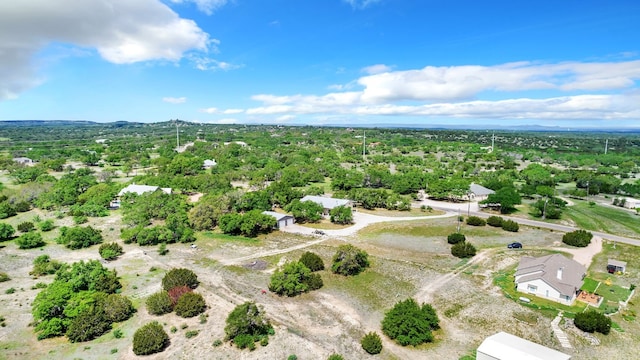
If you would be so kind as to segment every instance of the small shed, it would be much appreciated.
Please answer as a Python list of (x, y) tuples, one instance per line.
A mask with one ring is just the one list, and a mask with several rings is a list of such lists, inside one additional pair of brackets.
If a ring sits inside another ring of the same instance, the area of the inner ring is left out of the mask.
[(570, 360), (571, 356), (555, 350), (527, 340), (504, 332), (500, 332), (486, 338), (478, 348), (476, 356), (477, 360), (563, 360)]
[(275, 218), (277, 222), (275, 227), (279, 229), (295, 223), (295, 219), (292, 215), (279, 213), (271, 211), (263, 211), (262, 214), (269, 215)]
[(607, 267), (607, 271), (612, 274), (619, 272), (623, 273), (626, 271), (626, 267), (627, 263), (623, 261), (619, 261), (614, 259), (608, 259)]

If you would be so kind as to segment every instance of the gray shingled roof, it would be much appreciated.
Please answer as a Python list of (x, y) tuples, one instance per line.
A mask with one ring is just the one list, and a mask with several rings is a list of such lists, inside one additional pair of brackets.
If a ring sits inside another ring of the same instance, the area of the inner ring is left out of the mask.
[(489, 195), (495, 193), (493, 190), (487, 188), (477, 184), (473, 183), (470, 186), (470, 192), (476, 195), (477, 196), (482, 196)]
[(294, 218), (293, 216), (289, 214), (285, 214), (271, 211), (263, 211), (262, 214), (269, 215), (273, 217), (278, 221), (288, 217), (290, 218)]
[(308, 195), (299, 200), (302, 202), (307, 201), (311, 201), (317, 203), (321, 205), (326, 209), (332, 209), (339, 206), (345, 206), (349, 204), (352, 200), (344, 199), (340, 199), (317, 196)]
[[(517, 283), (522, 283), (534, 280), (541, 279), (561, 294), (571, 296), (582, 286), (583, 278), (586, 273), (586, 268), (582, 265), (575, 261), (558, 254), (554, 254), (537, 258), (531, 257), (522, 257), (515, 275)], [(558, 280), (558, 270), (562, 268), (562, 278)]]

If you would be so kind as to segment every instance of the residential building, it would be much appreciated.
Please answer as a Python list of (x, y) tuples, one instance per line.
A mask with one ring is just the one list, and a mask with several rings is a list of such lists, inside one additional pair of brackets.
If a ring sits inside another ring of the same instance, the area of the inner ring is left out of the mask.
[(292, 215), (288, 214), (279, 213), (271, 211), (263, 211), (262, 214), (269, 215), (275, 218), (277, 222), (276, 224), (276, 228), (279, 229), (295, 223), (295, 219)]
[(330, 210), (339, 206), (353, 207), (353, 201), (346, 199), (339, 199), (328, 197), (317, 196), (307, 195), (300, 200), (301, 202), (310, 201), (314, 202), (323, 206), (323, 213), (325, 216), (329, 214)]
[(573, 303), (582, 284), (586, 273), (586, 268), (576, 261), (559, 254), (553, 254), (537, 258), (528, 256), (521, 258), (519, 265), (515, 274), (515, 282), (518, 291), (544, 298), (568, 305)]

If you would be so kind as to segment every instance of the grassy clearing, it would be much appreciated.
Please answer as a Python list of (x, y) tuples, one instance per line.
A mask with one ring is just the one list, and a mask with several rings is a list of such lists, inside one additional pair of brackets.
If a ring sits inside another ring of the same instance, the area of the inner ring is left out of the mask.
[(380, 208), (373, 210), (369, 210), (361, 208), (358, 208), (357, 211), (362, 213), (380, 216), (397, 217), (416, 217), (433, 216), (445, 214), (445, 212), (440, 210), (427, 210), (423, 211), (417, 208), (412, 208), (408, 211), (404, 211), (390, 210)]
[(606, 232), (617, 235), (636, 238), (640, 238), (640, 218), (632, 213), (627, 211), (600, 205), (590, 206), (587, 201), (573, 200), (575, 205), (566, 208), (562, 216), (573, 221), (577, 226), (586, 230)]
[(215, 240), (221, 243), (221, 244), (233, 242), (234, 243), (239, 243), (243, 245), (256, 246), (261, 244), (261, 241), (257, 238), (249, 238), (247, 237), (230, 235), (216, 232), (206, 231), (208, 232), (200, 232), (196, 233), (196, 240)]
[(589, 278), (585, 278), (584, 281), (583, 286), (582, 284), (581, 290), (591, 293), (593, 293), (596, 289), (598, 287), (599, 281)]

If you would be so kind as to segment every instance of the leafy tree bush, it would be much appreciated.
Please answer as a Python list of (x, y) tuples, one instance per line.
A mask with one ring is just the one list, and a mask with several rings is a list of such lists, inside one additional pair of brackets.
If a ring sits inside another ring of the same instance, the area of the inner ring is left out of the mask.
[(17, 225), (17, 230), (23, 233), (26, 233), (34, 230), (35, 228), (34, 224), (31, 222), (26, 221), (28, 222), (23, 222)]
[(102, 243), (103, 238), (100, 230), (95, 229), (90, 226), (85, 227), (75, 227), (71, 228), (67, 227), (62, 227), (60, 230), (60, 236), (56, 239), (57, 243), (65, 245), (67, 248), (74, 249), (86, 248), (96, 244)]
[(43, 232), (47, 232), (53, 230), (55, 227), (54, 222), (52, 219), (48, 219), (48, 220), (43, 221), (38, 224), (39, 229)]
[(193, 289), (197, 287), (199, 283), (196, 276), (194, 272), (188, 269), (184, 268), (173, 268), (166, 273), (162, 280), (162, 286), (164, 290), (168, 291), (176, 287), (183, 286), (187, 286)]
[(115, 243), (108, 243), (102, 244), (99, 248), (99, 253), (102, 258), (106, 260), (113, 260), (123, 253), (123, 247), (118, 244), (114, 242)]
[(605, 335), (609, 334), (611, 327), (611, 319), (603, 314), (595, 310), (589, 310), (581, 313), (577, 313), (574, 319), (574, 324), (580, 329), (586, 332), (592, 333), (595, 332), (599, 332)]
[(72, 284), (74, 292), (85, 290), (103, 292), (109, 294), (114, 293), (123, 286), (118, 279), (116, 271), (107, 269), (97, 260), (90, 260), (86, 262), (82, 261), (71, 264), (73, 265), (64, 264), (56, 273), (55, 282), (67, 282)]
[(4, 219), (10, 217), (15, 216), (17, 213), (14, 207), (7, 201), (3, 201), (1, 202), (0, 203), (0, 219)]
[(575, 231), (564, 234), (562, 240), (565, 244), (578, 247), (585, 247), (589, 245), (594, 235), (590, 232), (581, 229)]
[(449, 244), (456, 244), (462, 242), (464, 242), (466, 239), (465, 235), (460, 233), (453, 233), (449, 235), (448, 234), (447, 240)]
[(4, 272), (0, 272), (0, 282), (5, 282), (11, 280), (9, 276)]
[(319, 204), (312, 201), (306, 201), (302, 202), (298, 199), (296, 199), (283, 208), (293, 215), (298, 223), (303, 223), (307, 222), (312, 223), (318, 222), (322, 217), (323, 210), (323, 206)]
[(11, 239), (15, 233), (15, 229), (9, 224), (4, 223), (0, 223), (0, 241), (5, 241)]
[(361, 344), (363, 349), (368, 353), (373, 355), (378, 354), (382, 351), (383, 346), (379, 335), (375, 332), (370, 332), (364, 336), (361, 340)]
[(439, 329), (439, 320), (435, 311), (429, 304), (423, 304), (420, 306), (414, 299), (410, 298), (396, 303), (393, 308), (386, 313), (382, 323), (382, 330), (387, 336), (402, 346), (411, 345), (416, 346), (420, 344), (433, 341), (432, 330)]
[(29, 211), (31, 209), (31, 205), (29, 202), (25, 201), (20, 201), (18, 202), (17, 202), (13, 205), (16, 211), (17, 212), (21, 213)]
[(269, 286), (269, 290), (279, 295), (284, 295), (292, 297), (308, 291), (320, 288), (323, 284), (320, 276), (316, 274), (312, 274), (310, 270), (301, 262), (287, 262), (281, 270), (275, 271), (270, 280)]
[(324, 270), (325, 267), (322, 258), (316, 254), (312, 252), (305, 252), (301, 257), (299, 261), (302, 263), (313, 272), (318, 271)]
[(338, 224), (351, 224), (353, 221), (353, 216), (351, 207), (343, 206), (339, 206), (330, 210), (329, 215), (330, 213), (330, 222)]
[(171, 300), (167, 291), (160, 291), (149, 296), (145, 302), (146, 307), (148, 312), (153, 315), (162, 315), (173, 311), (173, 306)]
[(459, 258), (466, 258), (475, 256), (476, 252), (476, 248), (471, 244), (467, 242), (461, 242), (454, 244), (451, 249), (451, 254)]
[(181, 296), (185, 294), (193, 291), (190, 287), (186, 286), (179, 286), (169, 290), (168, 293), (171, 300), (172, 306), (174, 306), (174, 308), (178, 301), (178, 300)]
[(496, 216), (490, 216), (486, 221), (488, 225), (492, 226), (493, 227), (502, 227), (503, 219), (502, 217)]
[(81, 216), (73, 216), (74, 224), (78, 225), (83, 224), (88, 222), (88, 217), (83, 215), (79, 215)]
[(175, 307), (175, 311), (177, 315), (186, 318), (193, 317), (204, 312), (206, 308), (206, 304), (202, 295), (193, 292), (189, 292), (182, 295), (178, 300)]
[(364, 251), (355, 247), (350, 244), (346, 244), (340, 246), (333, 258), (332, 271), (335, 273), (347, 276), (352, 275), (356, 275), (363, 271), (370, 265), (368, 258), (368, 254)]
[(514, 205), (521, 204), (521, 198), (517, 191), (512, 187), (504, 187), (491, 194), (488, 196), (487, 200), (482, 201), (482, 203), (493, 204), (500, 204), (500, 212), (503, 214), (508, 214), (514, 212), (516, 209)]
[(133, 343), (133, 352), (137, 355), (146, 355), (160, 352), (164, 350), (169, 343), (169, 339), (168, 335), (157, 321), (155, 321), (145, 325), (137, 330), (134, 334)]
[(511, 232), (518, 232), (519, 230), (519, 226), (517, 222), (510, 220), (504, 220), (501, 226), (503, 230)]
[(229, 315), (226, 320), (225, 333), (225, 340), (232, 340), (236, 344), (240, 341), (244, 341), (243, 336), (250, 336), (253, 342), (257, 341), (261, 338), (273, 334), (273, 328), (265, 315), (265, 312), (253, 302), (246, 302), (236, 307)]
[(33, 265), (34, 264), (33, 270), (29, 274), (35, 276), (40, 276), (54, 274), (64, 265), (60, 262), (50, 259), (49, 255), (41, 255), (34, 259)]
[(475, 216), (469, 216), (466, 221), (468, 225), (475, 226), (484, 226), (486, 225), (486, 221), (483, 219), (479, 217)]
[(23, 234), (16, 239), (16, 243), (17, 243), (20, 249), (28, 249), (41, 247), (47, 244), (43, 239), (41, 234), (36, 232), (28, 232)]
[(329, 360), (344, 360), (343, 356), (342, 356), (338, 354), (332, 354), (326, 359)]
[(135, 310), (132, 303), (130, 299), (125, 296), (118, 294), (109, 294), (104, 301), (104, 314), (107, 319), (111, 322), (120, 322), (129, 319)]
[(99, 304), (88, 310), (80, 313), (70, 321), (66, 334), (67, 338), (72, 342), (83, 342), (92, 340), (105, 333), (111, 329), (111, 322), (107, 320), (103, 309)]

